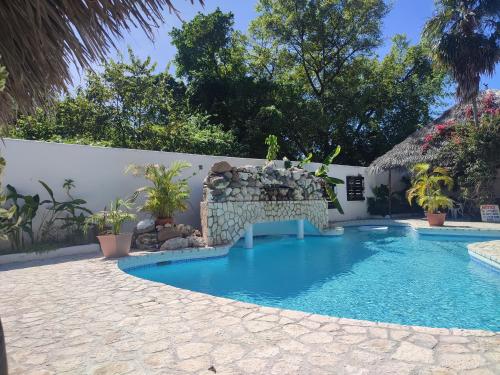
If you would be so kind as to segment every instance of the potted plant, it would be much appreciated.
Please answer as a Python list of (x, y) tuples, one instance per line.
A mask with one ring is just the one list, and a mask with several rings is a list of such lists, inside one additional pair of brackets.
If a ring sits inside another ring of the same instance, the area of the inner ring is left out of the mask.
[(150, 213), (155, 217), (155, 225), (164, 225), (168, 223), (173, 224), (173, 217), (176, 212), (182, 212), (188, 209), (188, 205), (187, 201), (190, 194), (190, 189), (188, 183), (189, 178), (178, 178), (183, 170), (191, 167), (191, 164), (181, 161), (176, 161), (171, 164), (170, 168), (157, 164), (151, 164), (144, 166), (131, 165), (126, 171), (136, 175), (142, 175), (153, 184), (152, 185), (141, 187), (135, 192), (138, 194), (145, 193), (145, 202), (139, 209)]
[(121, 225), (127, 221), (134, 220), (137, 216), (127, 211), (131, 206), (133, 199), (125, 200), (118, 198), (110, 203), (109, 208), (93, 214), (86, 218), (85, 227), (86, 231), (90, 225), (95, 225), (99, 231), (98, 239), (103, 253), (106, 258), (119, 257), (128, 255), (131, 245), (132, 237), (133, 233), (120, 233)]
[(406, 194), (410, 206), (414, 199), (417, 204), (423, 208), (430, 226), (443, 226), (446, 216), (444, 209), (453, 208), (453, 200), (442, 193), (443, 188), (451, 189), (453, 186), (453, 179), (450, 177), (447, 169), (442, 167), (436, 167), (432, 170), (430, 165), (426, 163), (417, 163), (411, 170), (413, 174), (412, 185)]

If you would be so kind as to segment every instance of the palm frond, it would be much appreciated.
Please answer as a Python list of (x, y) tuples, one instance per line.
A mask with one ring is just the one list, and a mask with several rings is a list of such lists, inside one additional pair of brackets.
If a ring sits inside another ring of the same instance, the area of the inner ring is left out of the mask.
[[(171, 0), (99, 0), (57, 1), (17, 0), (15, 1), (3, 1), (0, 7), (0, 50), (0, 70), (3, 65), (8, 73), (4, 92), (0, 94), (0, 120), (6, 120), (15, 105), (19, 111), (28, 111), (37, 105), (43, 104), (47, 97), (57, 92), (64, 91), (71, 83), (71, 69), (72, 65), (91, 69), (93, 63), (103, 60), (111, 49), (115, 47), (115, 41), (123, 37), (123, 30), (128, 31), (132, 28), (141, 28), (151, 40), (154, 36), (154, 32), (165, 19), (164, 9), (179, 16), (178, 11)], [(203, 5), (204, 0), (196, 0)]]

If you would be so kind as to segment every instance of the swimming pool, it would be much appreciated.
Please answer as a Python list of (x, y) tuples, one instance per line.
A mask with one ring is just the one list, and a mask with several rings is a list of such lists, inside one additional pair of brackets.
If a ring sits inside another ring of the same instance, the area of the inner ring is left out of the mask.
[(437, 327), (452, 327), (500, 331), (500, 273), (469, 259), (466, 244), (490, 239), (482, 237), (431, 236), (419, 235), (409, 228), (390, 227), (386, 232), (359, 231), (355, 228), (347, 228), (343, 236), (337, 237), (310, 236), (300, 241), (291, 236), (281, 236), (256, 238), (253, 249), (245, 249), (240, 242), (231, 249), (227, 257), (140, 267), (126, 271), (132, 275), (186, 289), (263, 305), (334, 316), (393, 323)]

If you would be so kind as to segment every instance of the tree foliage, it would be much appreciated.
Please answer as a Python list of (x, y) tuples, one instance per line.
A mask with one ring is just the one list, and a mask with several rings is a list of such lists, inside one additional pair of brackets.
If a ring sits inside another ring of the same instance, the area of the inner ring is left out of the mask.
[(319, 162), (333, 151), (340, 144), (344, 151), (340, 158), (342, 163), (366, 164), (399, 142), (430, 118), (430, 108), (442, 92), (444, 73), (435, 70), (426, 50), (421, 46), (410, 46), (403, 36), (395, 37), (391, 51), (382, 61), (373, 53), (381, 42), (380, 25), (388, 9), (383, 1), (376, 0), (354, 1), (330, 0), (321, 1), (261, 0), (258, 4), (259, 17), (253, 21), (250, 27), (252, 38), (251, 68), (260, 77), (265, 77), (275, 84), (275, 101), (260, 113), (281, 135), (288, 145), (287, 153), (295, 157), (312, 152)]
[(27, 139), (35, 139), (103, 145), (107, 146), (193, 153), (220, 154), (236, 154), (238, 149), (232, 132), (222, 131), (220, 125), (213, 123), (209, 115), (199, 112), (190, 113), (184, 100), (186, 88), (182, 82), (176, 80), (167, 72), (155, 73), (155, 65), (148, 59), (141, 61), (129, 50), (130, 63), (112, 61), (106, 62), (102, 73), (89, 73), (86, 86), (77, 89), (75, 94), (66, 97), (47, 108), (38, 108), (35, 114), (18, 118), (11, 135)]
[(391, 50), (382, 59), (374, 53), (381, 42), (381, 25), (388, 8), (383, 0), (260, 0), (257, 5), (258, 17), (252, 21), (247, 36), (234, 29), (234, 15), (218, 10), (209, 14), (198, 14), (190, 21), (171, 31), (172, 43), (178, 49), (174, 61), (176, 76), (157, 70), (150, 60), (141, 61), (130, 52), (129, 63), (111, 61), (105, 64), (102, 73), (89, 75), (85, 86), (46, 109), (40, 109), (32, 116), (22, 116), (17, 120), (14, 135), (22, 138), (41, 139), (168, 151), (233, 155), (248, 157), (265, 157), (267, 150), (265, 139), (270, 134), (276, 135), (281, 146), (277, 157), (287, 156), (299, 160), (312, 153), (315, 161), (322, 161), (340, 145), (343, 151), (339, 158), (341, 163), (366, 165), (430, 120), (432, 108), (443, 95), (444, 73), (433, 66), (428, 49), (420, 45), (410, 45), (404, 36), (395, 36)]
[(500, 107), (493, 92), (489, 91), (481, 99), (478, 106), (478, 117), (480, 126), (474, 126), (470, 106), (466, 108), (464, 118), (451, 121), (445, 124), (436, 124), (436, 131), (429, 141), (429, 147), (440, 147), (439, 158), (450, 166), (451, 173), (457, 182), (458, 188), (456, 193), (459, 201), (465, 205), (464, 212), (478, 218), (480, 205), (495, 203), (495, 181), (497, 181), (497, 172), (500, 167), (500, 154), (497, 149), (500, 144)]
[(485, 74), (492, 75), (500, 58), (500, 2), (496, 0), (437, 0), (437, 12), (427, 23), (424, 30), (424, 37), (432, 47), (436, 60), (449, 70), (457, 85), (456, 95), (461, 102), (472, 102), (474, 111), (474, 121), (478, 126), (476, 99), (479, 93), (480, 75)]

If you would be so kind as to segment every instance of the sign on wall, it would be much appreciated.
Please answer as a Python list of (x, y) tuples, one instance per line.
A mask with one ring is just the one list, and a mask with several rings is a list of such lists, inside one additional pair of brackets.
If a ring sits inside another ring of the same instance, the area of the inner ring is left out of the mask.
[(364, 177), (360, 176), (346, 176), (347, 201), (365, 201), (364, 192)]
[(500, 222), (500, 213), (499, 206), (497, 205), (481, 205), (480, 208), (481, 214), (481, 218), (483, 222)]

